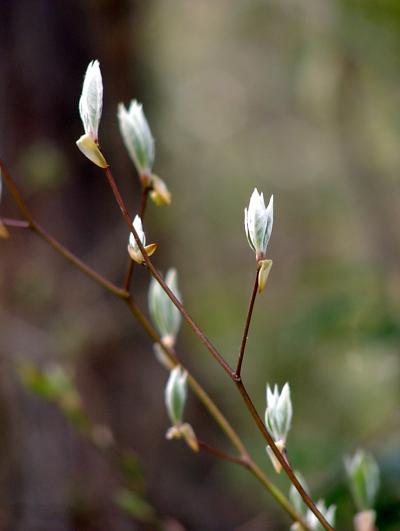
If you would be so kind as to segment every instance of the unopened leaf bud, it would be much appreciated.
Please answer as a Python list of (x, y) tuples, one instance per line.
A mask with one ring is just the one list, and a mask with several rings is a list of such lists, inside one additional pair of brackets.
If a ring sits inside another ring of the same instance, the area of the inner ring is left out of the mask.
[(101, 72), (98, 60), (94, 60), (88, 64), (85, 76), (79, 103), (79, 110), (85, 133), (90, 136), (96, 143), (98, 139), (98, 131), (102, 112), (103, 98), (103, 88)]
[[(154, 253), (157, 248), (157, 244), (150, 244), (146, 245), (146, 239), (142, 224), (141, 218), (137, 214), (133, 222), (133, 226), (148, 256), (150, 256)], [(131, 233), (129, 239), (128, 248), (128, 252), (132, 260), (140, 264), (144, 263), (144, 258), (133, 233)]]
[(373, 508), (380, 483), (380, 474), (378, 465), (371, 454), (362, 450), (358, 450), (353, 457), (349, 457), (345, 459), (345, 466), (350, 483), (351, 491), (356, 505), (359, 512)]
[(288, 434), (290, 430), (293, 411), (290, 393), (290, 387), (287, 382), (280, 393), (277, 384), (272, 391), (268, 384), (266, 390), (266, 399), (267, 405), (265, 413), (265, 423), (275, 442), (280, 442), (280, 443), (284, 449)]
[(271, 196), (268, 206), (265, 207), (264, 197), (262, 193), (260, 195), (257, 189), (254, 189), (249, 203), (249, 207), (245, 209), (245, 213), (244, 222), (246, 235), (250, 246), (256, 254), (256, 261), (264, 260), (266, 257), (266, 251), (271, 234), (273, 225), (273, 196)]
[(98, 131), (102, 112), (103, 98), (103, 86), (99, 63), (96, 59), (89, 64), (85, 76), (81, 96), (79, 102), (79, 110), (85, 133), (80, 137), (76, 143), (81, 152), (91, 161), (98, 166), (105, 169), (108, 165), (105, 159), (99, 148), (98, 137)]
[(185, 407), (187, 396), (187, 372), (179, 365), (172, 369), (165, 389), (165, 401), (168, 414), (173, 425), (178, 426), (182, 423), (184, 407)]
[(135, 100), (131, 100), (128, 110), (121, 102), (118, 107), (118, 118), (120, 130), (124, 143), (129, 155), (133, 162), (142, 180), (143, 184), (149, 184), (143, 180), (148, 181), (151, 174), (155, 156), (154, 140), (148, 123), (143, 111), (142, 105)]
[[(174, 346), (181, 322), (181, 315), (179, 311), (158, 282), (153, 277), (150, 284), (148, 300), (150, 315), (157, 329), (161, 336), (162, 341), (166, 346), (170, 347)], [(177, 278), (177, 271), (172, 268), (167, 271), (164, 281), (180, 302), (181, 296), (178, 289)]]

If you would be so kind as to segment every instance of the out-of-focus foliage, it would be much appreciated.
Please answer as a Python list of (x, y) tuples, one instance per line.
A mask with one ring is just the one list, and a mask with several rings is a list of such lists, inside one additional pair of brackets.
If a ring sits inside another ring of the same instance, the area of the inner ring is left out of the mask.
[[(39, 219), (94, 266), (114, 279), (124, 278), (127, 234), (100, 174), (80, 157), (73, 143), (82, 130), (77, 109), (84, 69), (91, 58), (101, 60), (105, 97), (101, 130), (102, 147), (131, 206), (136, 205), (138, 186), (118, 131), (117, 104), (135, 98), (142, 101), (156, 144), (155, 172), (163, 177), (173, 197), (172, 207), (157, 209), (151, 204), (146, 214), (146, 234), (160, 245), (154, 260), (161, 271), (173, 264), (179, 271), (180, 289), (186, 306), (231, 362), (235, 361), (254, 274), (254, 260), (243, 231), (243, 211), (254, 188), (274, 198), (274, 226), (267, 254), (274, 263), (265, 289), (256, 305), (242, 374), (261, 413), (265, 405), (265, 382), (290, 383), (294, 412), (288, 450), (293, 465), (304, 474), (315, 497), (337, 505), (337, 528), (348, 529), (355, 510), (342, 467), (343, 457), (359, 446), (372, 450), (380, 465), (382, 482), (376, 505), (378, 528), (382, 531), (398, 530), (400, 518), (399, 394), (400, 292), (399, 256), (400, 242), (400, 8), (396, 0), (332, 0), (254, 0), (143, 2), (77, 2), (55, 12), (53, 5), (26, 21), (28, 2), (15, 3), (2, 48), (0, 87), (8, 110), (0, 115), (0, 143)], [(270, 498), (242, 470), (193, 455), (182, 444), (164, 441), (168, 422), (163, 403), (164, 372), (154, 360), (147, 340), (122, 309), (30, 236), (13, 232), (9, 243), (1, 243), (1, 351), (6, 357), (64, 359), (76, 365), (92, 415), (111, 426), (119, 444), (138, 449), (156, 506), (194, 528), (282, 529), (288, 523)], [(6, 366), (3, 379), (4, 405), (19, 442), (22, 430), (34, 434), (16, 449), (24, 489), (17, 489), (22, 523), (32, 512), (24, 500), (37, 491), (35, 510), (41, 514), (44, 500), (68, 507), (63, 467), (72, 451), (61, 428), (43, 411), (12, 390)], [(262, 442), (231, 385), (184, 325), (176, 350), (216, 399), (269, 474), (274, 475)], [(85, 474), (77, 464), (74, 469), (82, 473), (72, 493), (97, 509), (115, 488), (112, 477)], [(190, 398), (185, 414), (198, 435), (224, 449), (225, 441), (197, 403)], [(138, 270), (134, 283), (139, 303), (146, 307), (147, 277)], [(108, 512), (96, 529), (119, 528), (116, 517)], [(50, 463), (46, 443), (60, 450)], [(3, 189), (2, 206), (9, 206), (7, 191)], [(27, 467), (34, 455), (42, 466)], [(278, 481), (287, 490), (285, 478)], [(125, 496), (123, 506), (132, 506)]]
[[(246, 2), (156, 3), (147, 18), (150, 28), (163, 45), (153, 43), (147, 55), (152, 66), (149, 77), (155, 84), (159, 101), (152, 122), (160, 154), (159, 163), (175, 197), (174, 210), (156, 214), (166, 239), (174, 238), (173, 257), (179, 264), (184, 299), (218, 345), (234, 360), (251, 285), (252, 259), (241, 232), (242, 212), (254, 187), (275, 199), (274, 228), (267, 256), (275, 261), (266, 289), (256, 306), (244, 370), (245, 378), (261, 408), (265, 381), (291, 382), (295, 413), (288, 451), (296, 466), (306, 474), (316, 495), (338, 504), (337, 528), (347, 527), (354, 508), (343, 500), (348, 494), (342, 467), (342, 456), (362, 442), (382, 460), (398, 438), (400, 417), (396, 414), (399, 388), (400, 278), (398, 270), (400, 206), (400, 90), (400, 10), (395, 2), (254, 1)], [(221, 376), (203, 350), (188, 336), (197, 368), (219, 393)], [(379, 529), (393, 529), (400, 515), (393, 508), (378, 516)], [(237, 421), (246, 415), (229, 393), (220, 393), (221, 399)], [(393, 484), (383, 481), (380, 503), (393, 498)], [(263, 460), (261, 443), (254, 436), (250, 443)], [(244, 489), (242, 476), (237, 490)]]

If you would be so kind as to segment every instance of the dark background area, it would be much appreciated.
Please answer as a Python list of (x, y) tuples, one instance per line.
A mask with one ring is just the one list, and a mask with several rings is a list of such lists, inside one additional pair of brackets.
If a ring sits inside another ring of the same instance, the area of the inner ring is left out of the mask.
[[(155, 172), (165, 180), (173, 195), (172, 207), (149, 206), (146, 226), (149, 240), (160, 243), (154, 262), (163, 271), (175, 265), (185, 305), (232, 364), (236, 358), (255, 265), (243, 231), (243, 211), (255, 186), (275, 201), (274, 227), (269, 249), (274, 264), (265, 293), (257, 301), (243, 375), (260, 413), (265, 409), (265, 384), (290, 382), (295, 415), (287, 446), (293, 463), (307, 479), (314, 496), (337, 504), (338, 529), (350, 529), (353, 509), (344, 474), (343, 457), (362, 445), (373, 452), (381, 466), (382, 484), (377, 506), (379, 530), (399, 529), (400, 471), (399, 447), (400, 225), (400, 6), (397, 1), (239, 0), (208, 1), (3, 0), (0, 4), (0, 153), (40, 223), (84, 260), (115, 282), (121, 282), (125, 274), (127, 231), (101, 171), (81, 155), (74, 142), (83, 133), (77, 107), (87, 62), (99, 58), (104, 82), (104, 110), (99, 132), (102, 146), (132, 212), (138, 207), (140, 190), (134, 170), (120, 139), (116, 114), (117, 104), (135, 98), (142, 102), (156, 140)], [(118, 508), (113, 501), (122, 479), (116, 467), (73, 428), (56, 407), (33, 395), (21, 382), (20, 366), (28, 361), (41, 368), (55, 362), (72, 369), (86, 409), (93, 421), (109, 426), (119, 448), (132, 449), (141, 461), (150, 503), (169, 520), (166, 529), (258, 531), (288, 529), (288, 521), (280, 509), (247, 472), (204, 455), (193, 456), (183, 444), (164, 440), (168, 425), (163, 396), (167, 374), (155, 359), (150, 342), (124, 307), (27, 231), (12, 230), (10, 240), (0, 242), (0, 369), (0, 528), (7, 530), (111, 530), (149, 529)], [(275, 479), (264, 445), (233, 386), (185, 325), (176, 348), (238, 430), (264, 470)], [(191, 396), (186, 416), (202, 439), (228, 450), (226, 441), (199, 403)], [(138, 270), (134, 282), (138, 302), (146, 309), (148, 277)], [(3, 186), (1, 215), (17, 215), (11, 198)], [(288, 480), (280, 476), (276, 481), (287, 492)]]

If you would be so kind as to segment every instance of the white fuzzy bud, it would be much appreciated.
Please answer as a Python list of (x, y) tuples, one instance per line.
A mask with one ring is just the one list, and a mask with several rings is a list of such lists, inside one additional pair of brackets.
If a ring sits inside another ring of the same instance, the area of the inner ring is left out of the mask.
[[(140, 241), (145, 249), (148, 255), (151, 256), (157, 248), (157, 244), (150, 244), (146, 246), (146, 239), (145, 234), (143, 230), (141, 218), (137, 214), (132, 224), (138, 236)], [(128, 252), (132, 260), (140, 264), (144, 263), (144, 258), (135, 238), (133, 233), (130, 233), (128, 248)]]
[[(153, 277), (150, 284), (148, 300), (150, 315), (160, 335), (163, 342), (170, 346), (174, 345), (181, 321), (181, 314), (160, 285)], [(177, 278), (177, 273), (175, 269), (169, 269), (165, 277), (165, 282), (177, 298), (181, 301), (181, 297), (178, 289)]]
[(108, 164), (99, 147), (98, 140), (98, 131), (102, 112), (103, 98), (103, 87), (99, 61), (95, 60), (88, 64), (85, 76), (81, 96), (79, 102), (79, 111), (85, 133), (77, 140), (76, 145), (85, 156), (93, 163), (102, 168), (106, 168)]
[(141, 105), (136, 100), (132, 100), (127, 110), (121, 102), (118, 107), (118, 116), (120, 131), (127, 150), (140, 176), (149, 178), (151, 174), (155, 156), (154, 140), (152, 134)]
[(103, 98), (103, 87), (101, 74), (98, 60), (94, 60), (88, 64), (85, 76), (81, 95), (79, 103), (79, 110), (85, 133), (91, 137), (96, 143), (98, 139), (98, 130), (102, 112)]
[(345, 467), (349, 478), (351, 491), (358, 511), (365, 511), (373, 508), (380, 483), (380, 475), (379, 468), (373, 456), (369, 453), (362, 450), (358, 450), (353, 457), (349, 457), (345, 459)]
[(256, 254), (257, 261), (262, 260), (266, 258), (266, 251), (271, 234), (273, 225), (273, 196), (271, 196), (268, 206), (266, 208), (263, 193), (259, 194), (257, 189), (254, 189), (249, 203), (249, 207), (245, 209), (245, 213), (244, 222), (246, 235), (250, 246)]
[(182, 424), (183, 417), (183, 413), (187, 397), (187, 373), (181, 366), (177, 366), (171, 370), (170, 375), (165, 390), (165, 401), (168, 414), (173, 425), (176, 426)]
[(279, 442), (285, 447), (287, 436), (290, 430), (293, 410), (290, 394), (290, 388), (287, 382), (283, 387), (280, 393), (277, 384), (272, 391), (268, 384), (266, 390), (266, 397), (267, 407), (265, 413), (265, 423), (275, 442)]

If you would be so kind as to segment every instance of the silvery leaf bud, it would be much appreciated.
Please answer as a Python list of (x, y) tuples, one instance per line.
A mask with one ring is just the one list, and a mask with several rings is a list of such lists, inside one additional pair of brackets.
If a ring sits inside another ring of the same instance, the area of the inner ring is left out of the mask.
[[(156, 280), (153, 277), (151, 280), (148, 299), (150, 315), (157, 329), (161, 336), (162, 342), (170, 346), (174, 345), (181, 321), (181, 315), (179, 311)], [(165, 282), (177, 298), (181, 301), (181, 296), (178, 289), (177, 278), (177, 273), (175, 269), (169, 269), (166, 274), (165, 278)]]
[(267, 407), (265, 413), (265, 424), (273, 437), (275, 442), (280, 442), (285, 447), (287, 436), (291, 427), (292, 413), (292, 404), (290, 394), (290, 388), (287, 382), (283, 387), (280, 393), (276, 384), (273, 390), (267, 385), (266, 390), (266, 395)]
[(95, 164), (102, 168), (106, 168), (108, 165), (104, 157), (99, 148), (98, 141), (98, 131), (102, 112), (103, 98), (103, 87), (99, 61), (96, 60), (89, 63), (86, 72), (79, 102), (79, 110), (85, 133), (80, 137), (76, 143), (78, 147), (85, 156)]
[(118, 116), (120, 131), (127, 150), (141, 178), (149, 178), (151, 174), (155, 156), (154, 140), (149, 126), (143, 111), (142, 105), (135, 100), (131, 100), (128, 111), (121, 102), (118, 107)]
[(345, 458), (345, 467), (349, 478), (352, 494), (358, 511), (364, 511), (373, 508), (380, 483), (380, 477), (379, 468), (373, 456), (369, 453), (362, 450), (358, 450), (353, 457)]
[[(150, 244), (146, 246), (146, 239), (145, 234), (143, 230), (141, 218), (137, 214), (133, 222), (133, 226), (138, 236), (140, 241), (144, 247), (148, 255), (151, 256), (157, 248), (157, 244)], [(137, 243), (133, 233), (131, 233), (129, 239), (128, 252), (132, 260), (140, 264), (144, 263), (144, 258)]]
[(178, 426), (182, 424), (183, 414), (184, 409), (187, 397), (187, 372), (181, 366), (177, 366), (171, 370), (170, 375), (165, 390), (165, 401), (168, 414), (173, 425)]
[(250, 246), (256, 254), (256, 260), (258, 261), (266, 258), (266, 252), (268, 243), (271, 235), (273, 223), (273, 196), (271, 196), (268, 206), (266, 208), (263, 193), (259, 194), (257, 189), (254, 190), (250, 199), (249, 207), (245, 209), (245, 215), (244, 222), (246, 235)]
[(85, 76), (81, 95), (79, 103), (79, 110), (84, 129), (86, 134), (93, 138), (96, 143), (98, 139), (98, 130), (102, 112), (103, 98), (103, 88), (101, 72), (100, 71), (99, 60), (94, 60), (88, 64)]

